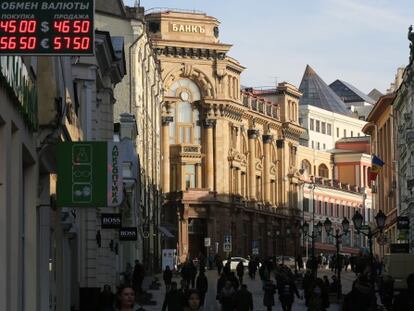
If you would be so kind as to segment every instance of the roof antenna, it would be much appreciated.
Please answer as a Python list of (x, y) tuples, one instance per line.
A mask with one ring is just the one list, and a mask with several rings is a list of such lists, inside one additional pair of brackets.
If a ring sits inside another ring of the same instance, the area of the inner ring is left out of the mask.
[(137, 8), (140, 7), (140, 0), (135, 0), (134, 8), (135, 7)]

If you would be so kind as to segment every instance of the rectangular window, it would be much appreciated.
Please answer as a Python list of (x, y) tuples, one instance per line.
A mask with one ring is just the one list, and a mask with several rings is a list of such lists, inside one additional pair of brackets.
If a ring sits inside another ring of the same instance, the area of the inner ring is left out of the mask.
[(195, 165), (186, 165), (185, 168), (185, 179), (186, 189), (193, 188), (195, 188)]
[(244, 197), (248, 196), (246, 194), (246, 173), (242, 172), (241, 175), (241, 195)]
[(305, 212), (309, 212), (309, 200), (308, 198), (304, 198), (303, 201), (303, 211)]
[(351, 137), (353, 137), (353, 131), (351, 131)]
[(312, 141), (311, 144), (312, 149), (314, 149), (314, 141)]
[(256, 176), (256, 196), (257, 200), (261, 200), (261, 178), (260, 176)]
[(329, 216), (328, 213), (328, 202), (324, 202), (324, 215)]
[(327, 149), (326, 148), (326, 144), (323, 144), (323, 150)]
[(357, 136), (360, 137), (360, 133), (358, 131)]
[(339, 136), (339, 128), (336, 128), (336, 134), (338, 138)]
[(343, 132), (344, 136), (343, 134), (343, 137), (346, 137), (347, 133), (346, 135), (346, 129), (344, 129)]
[(327, 123), (323, 122), (321, 124), (321, 130), (322, 134), (326, 134), (326, 124)]
[(336, 204), (336, 217), (341, 218), (339, 204)]
[(316, 121), (316, 132), (320, 132), (320, 121)]
[(310, 121), (310, 130), (312, 130), (313, 132), (314, 128), (314, 119), (311, 118)]
[(327, 135), (332, 135), (331, 130), (332, 132), (332, 128), (331, 124), (327, 123)]
[(320, 150), (320, 142), (317, 142), (317, 150)]
[(319, 214), (322, 214), (322, 206), (323, 202), (321, 201), (319, 201), (319, 205), (318, 210), (319, 208)]

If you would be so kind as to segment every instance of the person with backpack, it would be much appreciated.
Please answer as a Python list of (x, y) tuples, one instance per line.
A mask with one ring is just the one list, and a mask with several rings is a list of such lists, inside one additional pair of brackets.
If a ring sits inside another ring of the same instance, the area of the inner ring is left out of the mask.
[(239, 279), (239, 283), (242, 284), (243, 284), (244, 268), (243, 262), (241, 260), (236, 267), (236, 269), (237, 275)]

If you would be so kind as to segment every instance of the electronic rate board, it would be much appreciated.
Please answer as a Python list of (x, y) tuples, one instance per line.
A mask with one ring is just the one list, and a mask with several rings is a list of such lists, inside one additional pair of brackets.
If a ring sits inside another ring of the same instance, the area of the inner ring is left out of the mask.
[(0, 55), (94, 55), (94, 0), (34, 0), (30, 1), (18, 0), (13, 1), (9, 0), (0, 0)]

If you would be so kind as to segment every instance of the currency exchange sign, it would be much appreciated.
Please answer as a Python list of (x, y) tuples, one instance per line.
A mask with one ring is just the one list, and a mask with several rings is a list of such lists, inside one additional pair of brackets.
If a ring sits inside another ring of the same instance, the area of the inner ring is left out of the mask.
[(57, 204), (61, 207), (96, 207), (117, 206), (121, 204), (123, 197), (122, 162), (120, 144), (112, 142), (63, 142), (58, 145), (57, 160)]
[(0, 55), (94, 55), (94, 0), (0, 0)]

